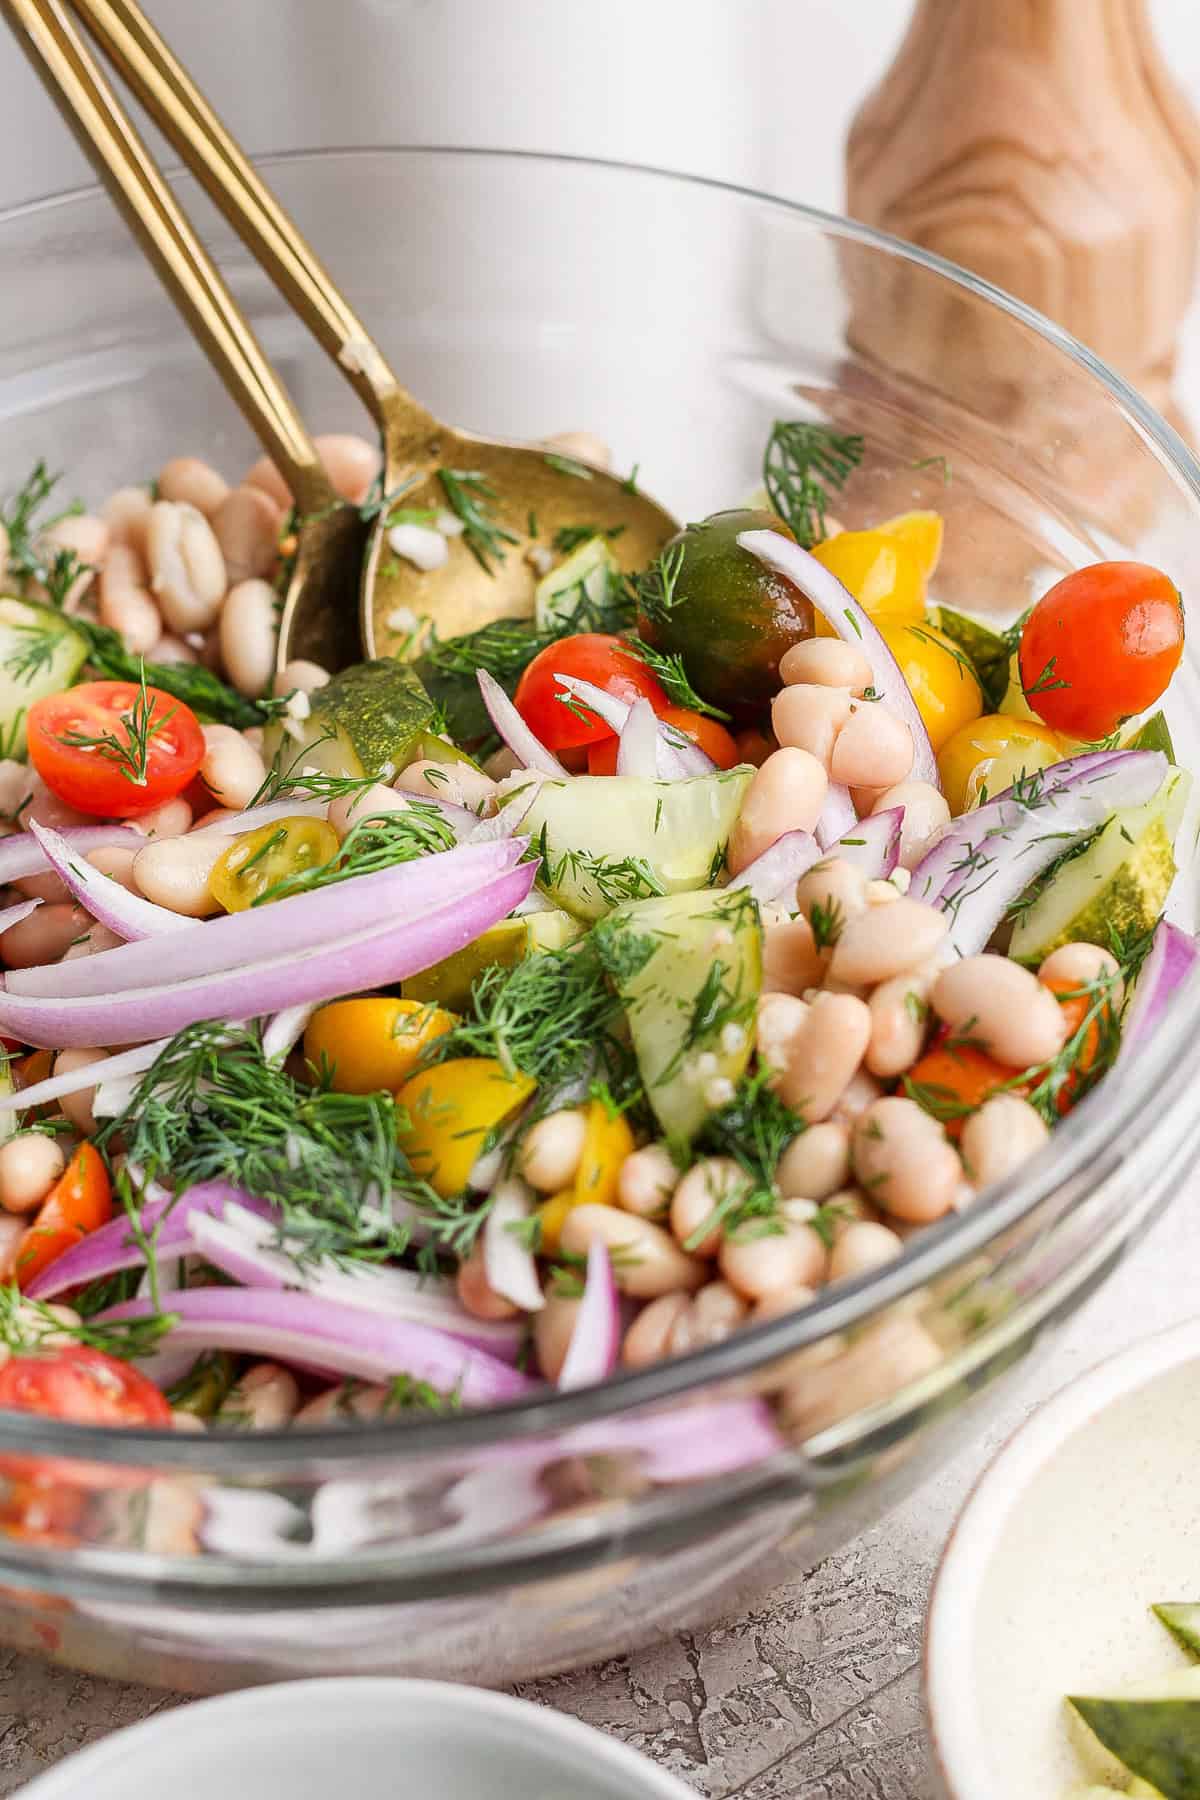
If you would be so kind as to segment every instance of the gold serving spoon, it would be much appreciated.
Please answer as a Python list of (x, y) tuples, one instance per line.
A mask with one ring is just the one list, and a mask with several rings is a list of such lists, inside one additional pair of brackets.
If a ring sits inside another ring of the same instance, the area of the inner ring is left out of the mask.
[[(530, 614), (536, 575), (527, 552), (550, 545), (560, 528), (584, 520), (598, 531), (618, 530), (613, 552), (627, 570), (645, 566), (677, 528), (674, 520), (631, 482), (534, 446), (483, 438), (442, 425), (403, 388), (384, 357), (299, 232), (134, 0), (70, 0), (76, 11), (242, 240), (356, 389), (379, 427), (383, 448), (382, 497), (362, 574), (359, 618), (366, 654), (413, 654), (427, 620), (444, 640), (500, 618)], [(425, 571), (392, 552), (388, 542), (389, 517), (396, 508), (419, 513), (457, 511), (467, 528), (448, 542), (442, 565)], [(316, 585), (302, 584), (290, 595), (281, 620), (279, 661), (300, 654), (329, 664), (330, 625), (322, 615), (326, 597)]]
[(286, 596), (285, 609), (326, 620), (330, 658), (346, 661), (356, 656), (358, 635), (354, 607), (358, 573), (367, 540), (367, 527), (359, 511), (337, 497), (301, 420), (245, 318), (113, 92), (57, 0), (0, 0), (18, 39), (207, 355), (291, 489), (303, 520)]

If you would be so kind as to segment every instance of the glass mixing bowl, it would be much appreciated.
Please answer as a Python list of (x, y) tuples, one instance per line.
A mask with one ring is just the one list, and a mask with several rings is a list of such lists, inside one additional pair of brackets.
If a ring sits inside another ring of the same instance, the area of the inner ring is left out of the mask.
[[(870, 1522), (979, 1424), (997, 1380), (1092, 1292), (1160, 1210), (1200, 1143), (1200, 1115), (1188, 1100), (1200, 1055), (1196, 985), (1182, 992), (1152, 1043), (1067, 1119), (1041, 1154), (970, 1210), (912, 1239), (898, 1263), (825, 1292), (808, 1310), (602, 1386), (480, 1414), (285, 1434), (107, 1432), (0, 1415), (0, 1499), (31, 1451), (92, 1493), (85, 1524), (65, 1535), (0, 1528), (0, 1638), (100, 1671), (196, 1691), (282, 1675), (384, 1671), (502, 1683), (597, 1659), (713, 1616), (821, 1557)], [(853, 224), (715, 184), (582, 161), (426, 149), (286, 157), (269, 176), (418, 395), (449, 421), (529, 439), (576, 426), (598, 432), (681, 519), (734, 503), (759, 483), (762, 447), (775, 417), (827, 418), (865, 435), (867, 458), (835, 510), (850, 525), (922, 504), (941, 508), (949, 524), (937, 598), (1011, 618), (1063, 570), (1108, 555), (1143, 555), (1181, 576), (1200, 545), (1200, 470), (1180, 440), (1123, 383), (1045, 320), (953, 268)], [(14, 487), (39, 455), (93, 499), (184, 451), (205, 454), (234, 476), (256, 449), (104, 199), (91, 192), (19, 210), (0, 219), (0, 481)], [(188, 182), (183, 184), (239, 294), (315, 429), (362, 428), (353, 397)], [(1197, 765), (1200, 671), (1193, 648), (1172, 695), (1181, 760)], [(784, 1391), (775, 1431), (757, 1397)], [(1183, 878), (1180, 919), (1191, 928), (1191, 880)]]

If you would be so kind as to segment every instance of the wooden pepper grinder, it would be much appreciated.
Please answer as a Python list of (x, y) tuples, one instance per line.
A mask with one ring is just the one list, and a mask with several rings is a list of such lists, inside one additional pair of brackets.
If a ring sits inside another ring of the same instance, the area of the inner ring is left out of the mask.
[[(886, 77), (860, 108), (849, 134), (846, 165), (848, 213), (968, 267), (1030, 303), (1067, 328), (1166, 410), (1179, 325), (1190, 299), (1195, 271), (1200, 187), (1200, 121), (1174, 83), (1155, 44), (1146, 0), (918, 0), (908, 32)], [(917, 341), (927, 331), (929, 355), (945, 355), (944, 322), (915, 311), (892, 326)]]

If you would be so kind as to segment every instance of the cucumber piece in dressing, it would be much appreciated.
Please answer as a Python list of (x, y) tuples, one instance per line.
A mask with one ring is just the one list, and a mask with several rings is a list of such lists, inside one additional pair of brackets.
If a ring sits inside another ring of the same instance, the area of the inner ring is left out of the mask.
[(714, 1109), (726, 1103), (749, 1061), (754, 1042), (755, 1012), (762, 979), (762, 931), (757, 905), (743, 890), (715, 890), (671, 895), (622, 905), (595, 928), (592, 938), (625, 1008), (637, 1061), (651, 1107), (669, 1138), (691, 1139)]
[(473, 943), (401, 983), (403, 997), (425, 1004), (436, 1004), (450, 1011), (464, 1011), (468, 1007), (473, 985), (485, 969), (493, 965), (511, 967), (530, 954), (564, 948), (584, 932), (582, 924), (558, 908), (506, 918), (483, 932)]
[(72, 626), (69, 619), (52, 607), (3, 596), (0, 600), (0, 749), (5, 757), (23, 759), (26, 753), (26, 719), (29, 707), (38, 699), (71, 687), (88, 657), (88, 640)]
[(583, 599), (600, 608), (607, 602), (613, 584), (620, 578), (620, 567), (608, 541), (602, 536), (593, 536), (582, 543), (539, 581), (535, 589), (535, 625), (538, 632), (560, 631), (568, 628)]
[(1115, 1696), (1070, 1696), (1068, 1702), (1078, 1718), (1102, 1747), (1134, 1776), (1147, 1783), (1166, 1800), (1200, 1800), (1200, 1667), (1137, 1685)]
[(719, 875), (727, 842), (755, 770), (745, 765), (712, 774), (667, 783), (631, 777), (574, 777), (569, 783), (545, 781), (520, 826), (542, 858), (538, 883), (555, 902), (580, 918), (597, 919), (624, 901), (707, 888)]
[(356, 779), (372, 774), (390, 779), (416, 757), (433, 725), (434, 707), (413, 668), (392, 658), (350, 665), (312, 695), (310, 712), (302, 722), (273, 720), (264, 730), (264, 753), (269, 762), (276, 758), (284, 772), (299, 775), (305, 768)]

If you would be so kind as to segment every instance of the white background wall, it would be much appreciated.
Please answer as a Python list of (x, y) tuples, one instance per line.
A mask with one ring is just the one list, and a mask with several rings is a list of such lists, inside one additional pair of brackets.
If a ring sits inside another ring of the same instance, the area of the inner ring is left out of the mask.
[[(841, 200), (841, 139), (853, 107), (888, 62), (910, 11), (909, 0), (142, 0), (243, 141), (254, 151), (308, 145), (435, 142), (562, 150), (652, 163), (758, 185), (834, 209)], [(13, 44), (0, 38), (0, 206), (86, 180), (86, 167)], [(1162, 41), (1184, 85), (1200, 102), (1200, 0), (1153, 0)]]

